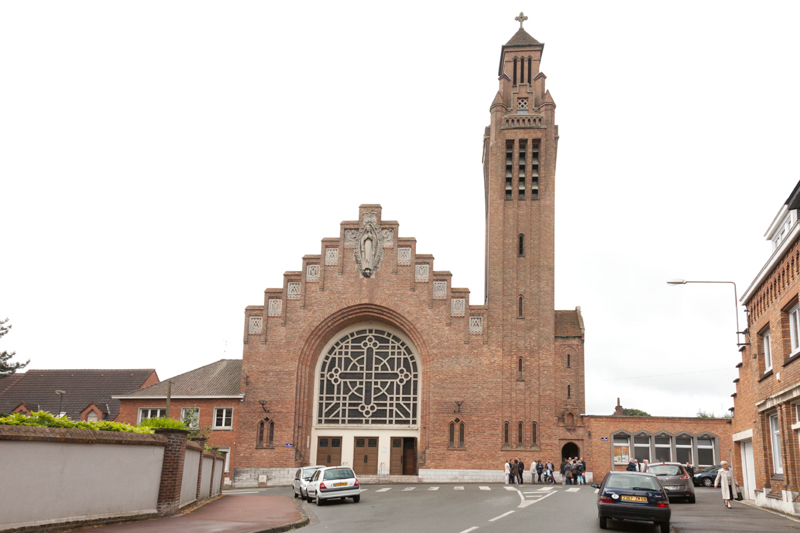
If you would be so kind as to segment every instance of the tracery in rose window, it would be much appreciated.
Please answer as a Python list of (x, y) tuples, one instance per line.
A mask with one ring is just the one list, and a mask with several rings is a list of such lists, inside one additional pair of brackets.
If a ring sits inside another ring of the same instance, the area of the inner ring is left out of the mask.
[(417, 425), (419, 370), (413, 351), (401, 338), (384, 330), (372, 328), (363, 328), (343, 336), (332, 346), (324, 356), (319, 376), (319, 398), (317, 420), (319, 424)]

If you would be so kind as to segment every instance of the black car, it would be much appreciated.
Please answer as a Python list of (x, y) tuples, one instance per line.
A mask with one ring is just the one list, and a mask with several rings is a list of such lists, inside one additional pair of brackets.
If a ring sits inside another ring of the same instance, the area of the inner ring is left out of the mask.
[(661, 533), (669, 533), (669, 526), (671, 514), (667, 493), (656, 476), (650, 473), (619, 471), (608, 472), (600, 485), (593, 484), (593, 488), (598, 488), (598, 507), (599, 525), (601, 529), (607, 529), (607, 519), (645, 521), (654, 522), (660, 525)]
[(717, 474), (721, 467), (720, 465), (715, 465), (703, 469), (695, 473), (693, 477), (693, 482), (695, 486), (702, 485), (706, 487), (713, 487)]

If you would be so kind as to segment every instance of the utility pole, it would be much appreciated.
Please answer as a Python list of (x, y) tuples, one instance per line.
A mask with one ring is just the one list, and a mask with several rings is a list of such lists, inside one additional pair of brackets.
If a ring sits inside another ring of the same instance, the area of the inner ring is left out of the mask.
[(170, 414), (171, 394), (171, 388), (172, 382), (168, 380), (168, 386), (166, 400), (166, 411), (165, 418), (170, 418)]

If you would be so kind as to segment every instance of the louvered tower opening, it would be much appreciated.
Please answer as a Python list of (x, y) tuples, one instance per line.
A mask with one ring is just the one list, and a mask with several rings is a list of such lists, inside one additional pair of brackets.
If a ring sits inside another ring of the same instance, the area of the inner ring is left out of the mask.
[(513, 152), (514, 144), (513, 140), (506, 140), (506, 161), (505, 170), (506, 174), (505, 185), (505, 200), (512, 200), (513, 196), (513, 182), (512, 184), (513, 177), (512, 173), (513, 161)]
[(538, 184), (539, 152), (539, 141), (534, 139), (531, 143), (531, 200), (538, 200)]
[(526, 195), (526, 171), (525, 173), (526, 165), (526, 158), (527, 140), (520, 140), (519, 143), (518, 174), (518, 200), (524, 200)]

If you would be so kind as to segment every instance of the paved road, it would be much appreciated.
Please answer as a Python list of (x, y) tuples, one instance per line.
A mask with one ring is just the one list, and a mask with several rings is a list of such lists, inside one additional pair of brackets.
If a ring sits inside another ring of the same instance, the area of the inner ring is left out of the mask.
[[(479, 485), (397, 485), (364, 485), (360, 503), (356, 504), (351, 500), (331, 502), (321, 507), (308, 503), (302, 504), (312, 523), (301, 531), (309, 533), (351, 533), (355, 531), (379, 531), (387, 533), (427, 532), (440, 533), (504, 533), (522, 531), (562, 531), (601, 532), (597, 519), (595, 490), (589, 486), (570, 487), (564, 486), (544, 487), (540, 485), (525, 485), (513, 487), (495, 484)], [(676, 502), (672, 504), (672, 524), (679, 533), (719, 531), (732, 532), (800, 532), (800, 523), (742, 504), (729, 511), (723, 507), (717, 490), (698, 488), (697, 492), (698, 502), (694, 504)], [(660, 531), (656, 525), (644, 523), (610, 521), (608, 531), (654, 533)], [(227, 491), (227, 494), (291, 495), (291, 487)]]

